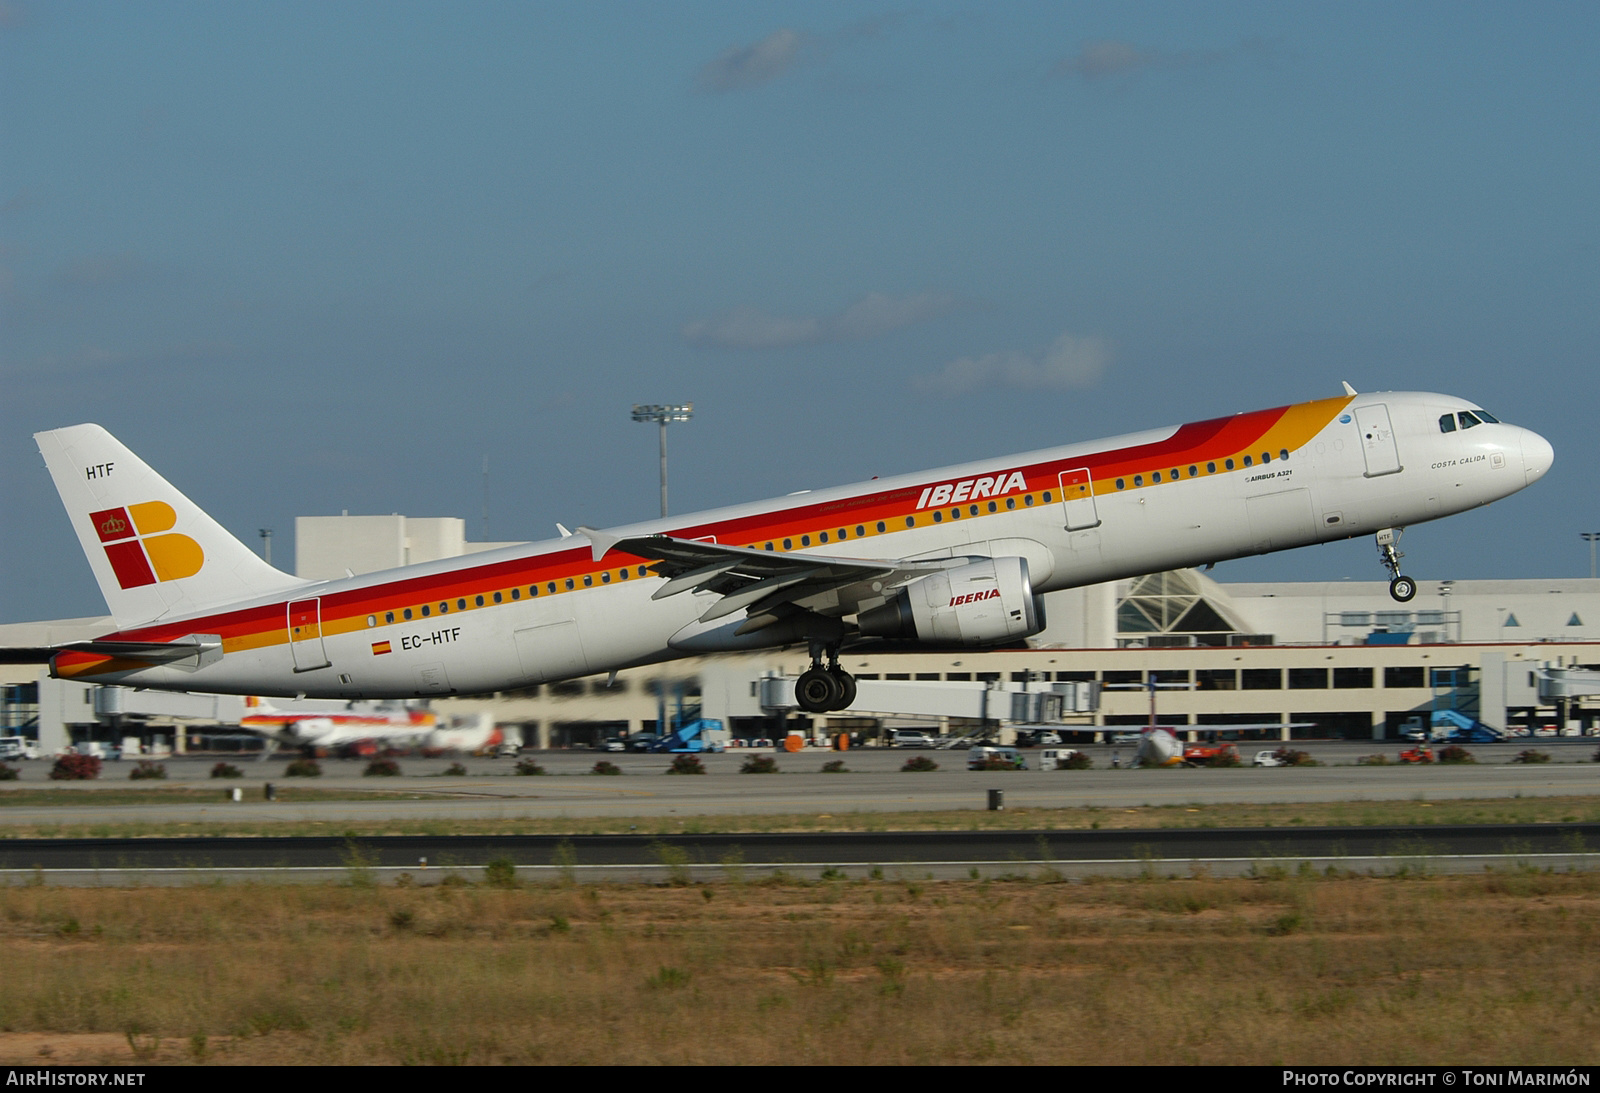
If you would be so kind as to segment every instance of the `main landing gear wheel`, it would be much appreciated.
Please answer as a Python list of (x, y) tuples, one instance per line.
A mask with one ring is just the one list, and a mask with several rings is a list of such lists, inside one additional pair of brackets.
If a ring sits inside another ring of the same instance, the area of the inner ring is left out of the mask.
[(1391, 574), (1389, 589), (1391, 597), (1398, 602), (1405, 603), (1413, 599), (1417, 590), (1416, 582), (1411, 578), (1400, 573), (1399, 559), (1404, 556), (1396, 547), (1404, 528), (1385, 528), (1376, 533), (1376, 541), (1379, 551), (1380, 561)]
[(833, 710), (844, 710), (852, 705), (857, 695), (857, 686), (855, 678), (849, 673), (834, 665), (828, 672), (834, 677), (839, 686), (840, 696)]
[[(798, 678), (795, 689), (797, 704), (807, 713), (823, 713), (847, 709), (856, 698), (857, 690), (856, 679), (838, 665), (838, 651), (836, 646), (824, 644), (820, 639), (812, 642), (812, 666)], [(825, 667), (822, 660), (825, 653), (828, 662)]]
[(818, 666), (810, 669), (801, 675), (797, 681), (795, 690), (797, 702), (801, 709), (809, 713), (822, 713), (835, 709), (843, 695), (842, 683), (825, 668)]

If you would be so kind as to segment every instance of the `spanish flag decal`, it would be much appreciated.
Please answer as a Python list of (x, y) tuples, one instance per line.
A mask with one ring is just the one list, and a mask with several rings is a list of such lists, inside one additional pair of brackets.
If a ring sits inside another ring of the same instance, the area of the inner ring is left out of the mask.
[(373, 655), (381, 655), (391, 653), (391, 644), (389, 641), (373, 642), (371, 648)]

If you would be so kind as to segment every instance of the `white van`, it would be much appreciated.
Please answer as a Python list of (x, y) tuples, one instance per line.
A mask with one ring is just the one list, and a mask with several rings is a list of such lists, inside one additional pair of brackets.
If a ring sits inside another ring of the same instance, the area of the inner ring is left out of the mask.
[(1077, 749), (1069, 748), (1048, 748), (1041, 751), (1039, 758), (1039, 770), (1046, 771), (1068, 769), (1067, 764), (1071, 758), (1081, 753)]

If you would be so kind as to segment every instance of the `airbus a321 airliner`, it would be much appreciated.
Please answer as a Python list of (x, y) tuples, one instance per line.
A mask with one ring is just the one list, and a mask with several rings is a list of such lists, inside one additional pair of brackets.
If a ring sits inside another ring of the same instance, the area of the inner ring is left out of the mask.
[(337, 580), (309, 582), (273, 569), (97, 424), (41, 432), (36, 438), (119, 630), (56, 650), (51, 671), (59, 678), (198, 692), (365, 699), (493, 692), (697, 654), (807, 643), (813, 664), (797, 681), (797, 703), (810, 713), (845, 709), (855, 698), (855, 680), (837, 664), (840, 648), (882, 639), (952, 648), (1017, 642), (1044, 628), (1043, 592), (1363, 535), (1375, 535), (1394, 599), (1409, 601), (1417, 585), (1401, 573), (1396, 542), (1403, 527), (1472, 509), (1517, 492), (1549, 471), (1554, 454), (1548, 441), (1456, 397), (1422, 393), (1358, 394), (1347, 386), (1339, 397), (616, 528)]

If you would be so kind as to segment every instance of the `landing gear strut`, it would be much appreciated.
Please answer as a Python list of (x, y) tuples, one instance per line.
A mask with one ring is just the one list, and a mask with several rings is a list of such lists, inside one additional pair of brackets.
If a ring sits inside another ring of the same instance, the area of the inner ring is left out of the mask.
[[(846, 709), (852, 704), (858, 690), (854, 677), (840, 667), (838, 660), (838, 644), (814, 640), (810, 642), (812, 666), (798, 678), (796, 685), (796, 700), (801, 709), (809, 713), (821, 713)], [(825, 654), (827, 661), (826, 665), (822, 662)]]
[(1377, 532), (1376, 539), (1381, 562), (1389, 571), (1392, 577), (1389, 587), (1390, 596), (1396, 601), (1403, 603), (1413, 599), (1417, 590), (1416, 582), (1411, 578), (1400, 573), (1399, 559), (1404, 556), (1397, 548), (1397, 544), (1404, 529), (1386, 528)]

